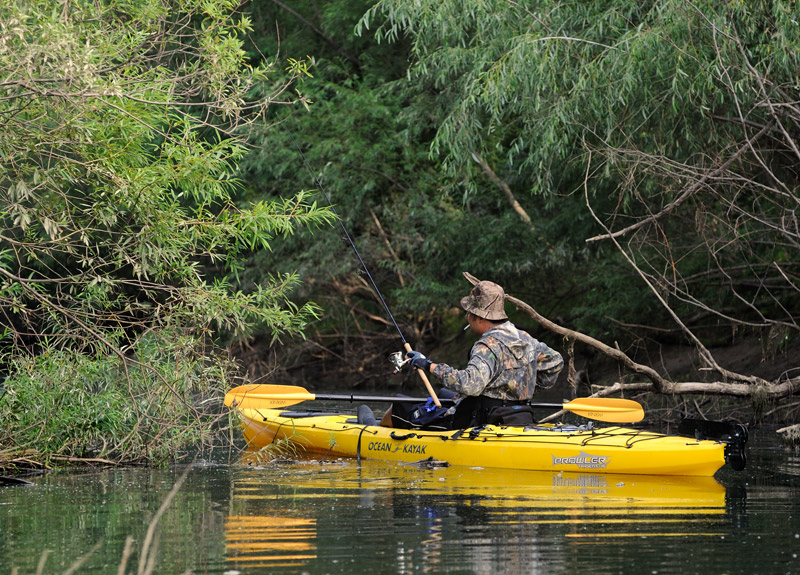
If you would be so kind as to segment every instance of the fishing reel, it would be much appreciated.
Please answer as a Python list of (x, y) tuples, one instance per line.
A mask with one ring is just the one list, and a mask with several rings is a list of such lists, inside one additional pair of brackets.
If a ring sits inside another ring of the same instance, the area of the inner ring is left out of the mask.
[(394, 365), (395, 369), (394, 373), (398, 373), (405, 370), (405, 369), (410, 363), (410, 358), (405, 358), (405, 352), (401, 351), (390, 353), (389, 357), (389, 361)]

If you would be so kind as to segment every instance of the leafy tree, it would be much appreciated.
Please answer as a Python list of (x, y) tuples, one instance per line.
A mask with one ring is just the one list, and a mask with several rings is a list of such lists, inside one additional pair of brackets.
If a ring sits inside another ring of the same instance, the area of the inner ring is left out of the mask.
[[(313, 190), (320, 204), (332, 203), (383, 293), (397, 312), (393, 290), (413, 285), (418, 268), (412, 263), (422, 241), (418, 223), (423, 214), (410, 208), (421, 187), (435, 188), (437, 177), (424, 149), (397, 125), (404, 95), (397, 80), (404, 75), (406, 54), (402, 46), (383, 47), (353, 33), (353, 27), (370, 4), (366, 2), (331, 2), (320, 5), (304, 2), (276, 2), (253, 5), (255, 51), (250, 56), (258, 62), (267, 54), (312, 53), (315, 65), (299, 89), (310, 104), (308, 110), (274, 107), (270, 112), (271, 125), (255, 131), (253, 150), (240, 162), (241, 176), (248, 184), (248, 200), (280, 201), (302, 189)], [(359, 262), (339, 229), (319, 234), (298, 233), (293, 242), (254, 252), (237, 280), (245, 291), (265, 269), (297, 270), (304, 281), (296, 295), (317, 300), (325, 309), (324, 317), (315, 324), (314, 351), (323, 346), (339, 367), (346, 369), (352, 356), (365, 356), (365, 348), (351, 345), (350, 332), (357, 341), (379, 340), (378, 345), (397, 346), (397, 336), (363, 276), (357, 273)], [(375, 317), (384, 323), (373, 330)]]
[[(240, 271), (242, 254), (255, 248), (268, 248), (274, 238), (331, 221), (333, 215), (301, 193), (275, 202), (238, 203), (241, 185), (234, 175), (254, 122), (309, 64), (294, 59), (285, 73), (275, 62), (249, 66), (242, 39), (252, 26), (235, 1), (201, 2), (194, 0), (75, 0), (57, 5), (47, 0), (10, 1), (0, 7), (0, 230), (0, 304), (3, 364), (8, 373), (0, 406), (0, 418), (15, 423), (0, 431), (0, 446), (40, 447), (50, 455), (107, 457), (128, 460), (162, 460), (209, 433), (212, 427), (196, 407), (196, 399), (223, 390), (235, 371), (213, 346), (215, 333), (244, 333), (259, 323), (273, 336), (299, 333), (318, 308), (292, 303), (287, 296), (298, 281), (296, 274), (265, 275), (246, 292), (234, 291), (223, 275)], [(51, 434), (55, 412), (65, 424)], [(25, 414), (34, 403), (44, 409)]]
[[(327, 196), (315, 196), (324, 204), (330, 198), (407, 337), (415, 343), (440, 337), (441, 310), (454, 304), (466, 286), (460, 272), (470, 269), (505, 283), (515, 282), (528, 293), (543, 294), (553, 290), (555, 273), (538, 272), (536, 282), (528, 281), (532, 272), (562, 270), (572, 264), (574, 252), (559, 241), (544, 242), (543, 237), (569, 225), (570, 218), (544, 206), (530, 212), (528, 220), (509, 208), (506, 196), (487, 174), (483, 176), (490, 192), (464, 198), (451, 192), (450, 178), (437, 160), (431, 158), (428, 150), (438, 124), (437, 112), (441, 105), (434, 90), (420, 92), (406, 80), (408, 44), (401, 40), (392, 44), (376, 43), (370, 33), (354, 34), (354, 29), (370, 2), (326, 2), (324, 6), (302, 2), (271, 2), (253, 6), (255, 59), (281, 51), (314, 54), (313, 78), (305, 77), (300, 91), (311, 101), (309, 112), (273, 108), (275, 128), (264, 129), (255, 148), (240, 164), (252, 198), (274, 199), (293, 194), (298, 188), (315, 189), (320, 181)], [(398, 336), (365, 279), (357, 273), (360, 263), (339, 233), (300, 234), (295, 241), (253, 255), (240, 279), (244, 287), (264, 269), (297, 269), (305, 280), (299, 293), (325, 305), (325, 319), (315, 325), (314, 343), (300, 346), (324, 353), (343, 369), (377, 357), (372, 374), (387, 368), (383, 352), (398, 349)]]
[[(780, 344), (797, 337), (800, 283), (797, 265), (798, 129), (798, 44), (800, 37), (794, 2), (747, 3), (685, 2), (594, 2), (586, 3), (477, 1), (465, 8), (461, 2), (382, 0), (366, 13), (359, 30), (373, 30), (379, 39), (410, 41), (413, 60), (410, 72), (420, 94), (434, 94), (438, 122), (430, 150), (469, 198), (483, 194), (479, 181), (487, 165), (523, 204), (534, 201), (555, 202), (575, 218), (581, 209), (583, 221), (567, 232), (575, 251), (579, 240), (607, 243), (628, 271), (607, 276), (609, 255), (597, 258), (598, 266), (587, 266), (587, 281), (602, 280), (614, 290), (597, 290), (597, 301), (614, 302), (618, 287), (635, 280), (661, 312), (650, 319), (673, 322), (696, 348), (701, 364), (719, 377), (696, 390), (741, 395), (782, 397), (800, 386), (797, 377), (768, 382), (747, 374), (735, 373), (716, 362), (707, 345), (739, 329), (758, 329)], [(616, 318), (624, 318), (625, 299), (604, 307)], [(650, 388), (674, 393), (681, 387), (656, 379)], [(703, 330), (710, 317), (717, 328)]]

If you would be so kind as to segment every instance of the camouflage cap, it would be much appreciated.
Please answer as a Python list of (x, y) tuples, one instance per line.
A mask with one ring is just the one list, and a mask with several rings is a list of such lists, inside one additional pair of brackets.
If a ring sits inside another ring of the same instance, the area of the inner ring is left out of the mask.
[(507, 319), (504, 307), (504, 299), (505, 295), (502, 287), (490, 281), (481, 281), (473, 287), (468, 296), (461, 299), (461, 307), (468, 312), (485, 319), (492, 320), (500, 320)]

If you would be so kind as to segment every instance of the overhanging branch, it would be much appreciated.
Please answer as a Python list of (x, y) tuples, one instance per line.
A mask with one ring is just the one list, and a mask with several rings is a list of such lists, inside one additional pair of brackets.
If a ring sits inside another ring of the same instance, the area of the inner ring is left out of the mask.
[[(725, 380), (708, 382), (676, 382), (667, 379), (651, 367), (636, 362), (623, 352), (583, 333), (561, 326), (539, 314), (532, 306), (506, 293), (505, 299), (519, 309), (523, 311), (544, 328), (569, 340), (583, 343), (618, 361), (629, 370), (650, 380), (646, 382), (623, 383), (617, 382), (610, 386), (596, 386), (592, 397), (603, 397), (625, 392), (653, 392), (669, 395), (691, 394), (722, 395), (748, 398), (757, 396), (773, 400), (787, 397), (800, 392), (800, 377), (796, 377), (773, 381), (767, 381), (757, 377), (736, 374), (741, 380), (734, 382)], [(480, 280), (464, 271), (465, 278), (474, 285)]]

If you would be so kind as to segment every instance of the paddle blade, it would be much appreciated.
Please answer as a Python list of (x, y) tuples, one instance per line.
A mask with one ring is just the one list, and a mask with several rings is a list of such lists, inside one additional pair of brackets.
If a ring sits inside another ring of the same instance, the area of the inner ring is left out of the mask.
[(563, 408), (580, 416), (600, 421), (623, 423), (631, 423), (641, 421), (644, 417), (644, 410), (640, 404), (632, 400), (612, 398), (579, 398), (563, 404)]
[(224, 400), (225, 406), (247, 409), (263, 409), (284, 407), (294, 405), (303, 401), (315, 399), (315, 395), (298, 386), (272, 385), (259, 384), (261, 385), (245, 385), (234, 388), (227, 393)]

